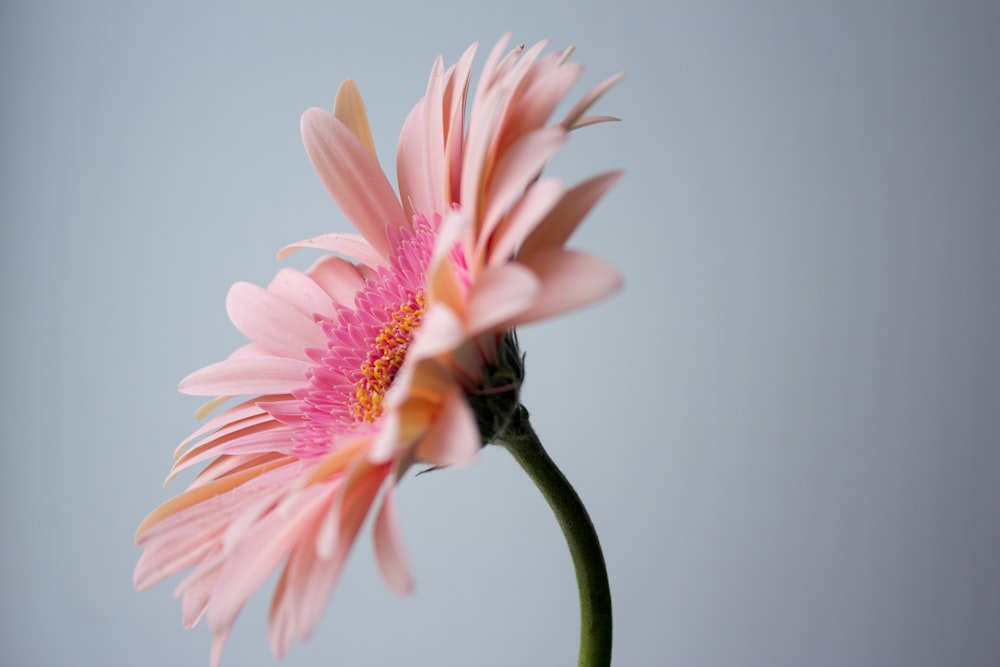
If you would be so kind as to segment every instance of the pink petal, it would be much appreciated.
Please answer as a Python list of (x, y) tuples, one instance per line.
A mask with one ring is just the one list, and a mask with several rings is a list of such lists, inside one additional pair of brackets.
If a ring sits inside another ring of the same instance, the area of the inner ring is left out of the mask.
[(277, 452), (270, 452), (263, 454), (235, 455), (221, 456), (209, 464), (197, 475), (188, 488), (192, 489), (203, 486), (225, 477), (247, 471), (266, 469), (268, 465), (276, 461), (288, 459), (285, 455)]
[(573, 128), (589, 109), (606, 92), (625, 77), (625, 73), (621, 72), (605, 80), (589, 92), (576, 104), (562, 121), (562, 125), (568, 129)]
[(343, 502), (349, 509), (339, 519), (336, 539), (328, 558), (323, 558), (317, 547), (320, 539), (315, 529), (302, 539), (309, 540), (297, 547), (290, 561), (294, 568), (289, 572), (285, 594), (287, 611), (283, 612), (292, 616), (292, 629), (298, 638), (305, 639), (310, 635), (321, 615), (331, 591), (341, 572), (363, 522), (384, 479), (377, 476), (367, 478), (353, 490)]
[(399, 446), (400, 436), (400, 419), (398, 413), (392, 412), (380, 419), (380, 428), (368, 452), (369, 460), (373, 463), (384, 463), (392, 459)]
[(212, 396), (219, 395), (249, 395), (290, 393), (295, 389), (307, 385), (306, 372), (312, 368), (311, 364), (298, 360), (281, 357), (252, 357), (225, 360), (203, 368), (192, 373), (182, 380), (177, 388), (184, 394)]
[(560, 249), (551, 249), (536, 253), (521, 262), (535, 272), (541, 283), (541, 292), (533, 306), (526, 312), (516, 317), (514, 323), (519, 325), (560, 314), (601, 299), (618, 289), (621, 285), (621, 278), (616, 269), (602, 259), (579, 252)]
[(377, 515), (374, 526), (374, 550), (381, 574), (388, 588), (398, 595), (409, 595), (413, 589), (413, 583), (404, 548), (396, 509), (394, 488), (390, 485), (385, 495), (382, 506)]
[(484, 96), (488, 93), (494, 82), (496, 74), (497, 66), (500, 61), (501, 55), (512, 37), (511, 33), (507, 33), (501, 36), (501, 37), (488, 55), (487, 59), (480, 74), (479, 81), (475, 94), (473, 108), (474, 112), (483, 104)]
[(363, 459), (357, 459), (343, 474), (343, 480), (337, 494), (321, 523), (316, 539), (316, 547), (319, 557), (324, 560), (335, 560), (341, 552), (346, 554), (353, 542), (358, 530), (388, 473), (389, 468), (387, 464), (372, 464)]
[[(330, 295), (319, 285), (313, 277), (296, 269), (285, 267), (278, 272), (266, 289), (288, 302), (312, 320), (315, 313), (327, 316), (332, 316), (334, 312)], [(347, 261), (334, 257), (349, 265)]]
[(210, 651), (210, 667), (221, 667), (221, 658), (231, 627), (231, 625), (223, 630), (213, 631), (213, 636)]
[(377, 156), (367, 114), (364, 105), (359, 89), (353, 80), (347, 79), (342, 83), (337, 92), (335, 100), (334, 115), (358, 139), (371, 154), (377, 163)]
[(442, 61), (439, 55), (433, 66), (426, 94), (410, 112), (401, 132), (397, 152), (397, 176), (402, 200), (406, 214), (411, 217), (416, 213), (427, 215), (445, 210), (449, 203), (444, 200), (445, 189), (444, 130), (440, 97), (442, 92)]
[(514, 109), (510, 113), (511, 123), (507, 130), (510, 134), (517, 136), (543, 125), (582, 74), (583, 68), (579, 63), (570, 63), (547, 72), (531, 83), (519, 98)]
[(578, 118), (568, 129), (575, 130), (594, 125), (609, 122), (618, 122), (622, 119), (618, 117), (607, 115), (585, 115)]
[(569, 238), (584, 218), (601, 198), (623, 175), (623, 171), (613, 171), (590, 178), (567, 191), (563, 198), (538, 224), (525, 240), (518, 252), (519, 259), (526, 258), (540, 250), (562, 246)]
[(444, 90), (443, 106), (450, 108), (445, 118), (448, 124), (446, 131), (446, 167), (448, 174), (445, 183), (449, 187), (444, 200), (450, 204), (459, 200), (466, 103), (472, 63), (479, 44), (473, 43), (449, 72), (448, 80)]
[(210, 600), (210, 594), (217, 573), (217, 569), (210, 574), (200, 576), (194, 581), (186, 586), (183, 592), (182, 607), (182, 623), (185, 629), (190, 629), (194, 627), (203, 615)]
[(441, 304), (433, 304), (425, 312), (419, 328), (414, 337), (407, 352), (407, 360), (411, 362), (436, 356), (457, 347), (465, 338), (465, 328), (459, 318), (448, 306)]
[(515, 141), (503, 154), (490, 176), (486, 196), (488, 206), (483, 215), (483, 226), (479, 234), (489, 234), (498, 222), (502, 213), (508, 210), (525, 189), (538, 175), (544, 166), (559, 150), (564, 144), (567, 136), (565, 130), (558, 126), (551, 126), (527, 134)]
[(564, 197), (565, 189), (560, 181), (553, 179), (547, 179), (535, 183), (516, 204), (514, 208), (500, 223), (489, 242), (489, 255), (486, 261), (486, 265), (493, 266), (508, 262), (513, 256), (518, 244), (522, 243), (535, 228), (560, 201)]
[(239, 421), (246, 418), (263, 414), (265, 410), (256, 403), (258, 399), (254, 398), (232, 407), (209, 420), (179, 444), (175, 450), (174, 457), (178, 457), (188, 443), (207, 432), (225, 425)]
[(429, 432), (417, 445), (415, 453), (418, 460), (434, 465), (453, 466), (461, 466), (470, 464), (481, 449), (481, 438), (475, 418), (464, 395), (454, 384), (449, 390)]
[(328, 192), (359, 232), (384, 256), (390, 251), (384, 230), (386, 224), (404, 228), (409, 225), (394, 191), (372, 155), (351, 131), (331, 114), (318, 108), (311, 108), (303, 114), (301, 122), (302, 136), (308, 155)]
[(279, 251), (277, 256), (280, 260), (298, 249), (305, 248), (321, 249), (346, 255), (371, 266), (379, 266), (387, 263), (385, 257), (362, 236), (349, 233), (331, 233), (307, 239), (287, 246)]
[(213, 632), (227, 631), (232, 625), (246, 600), (260, 586), (313, 523), (321, 517), (323, 509), (328, 506), (332, 495), (331, 486), (315, 485), (302, 491), (303, 496), (293, 512), (287, 514), (276, 511), (272, 511), (259, 521), (221, 568), (212, 591), (212, 600), (208, 610), (208, 623)]
[(355, 265), (342, 258), (334, 256), (326, 256), (317, 261), (306, 273), (313, 280), (324, 290), (329, 299), (337, 303), (348, 306), (352, 306), (357, 292), (364, 286), (364, 280)]
[(221, 428), (203, 439), (177, 459), (171, 469), (168, 481), (180, 471), (196, 462), (220, 454), (217, 452), (199, 455), (198, 454), (217, 447), (222, 447), (228, 442), (249, 435), (278, 428), (285, 428), (285, 426), (276, 421), (268, 414), (258, 416), (236, 421)]
[(522, 266), (511, 263), (488, 269), (482, 273), (475, 283), (471, 292), (465, 315), (466, 330), (468, 335), (476, 335), (519, 316), (531, 307), (538, 297), (541, 288), (539, 281), (531, 271)]
[(274, 293), (246, 282), (238, 282), (229, 289), (226, 305), (228, 314), (236, 328), (258, 345), (274, 355), (307, 361), (306, 348), (325, 346), (327, 339), (313, 319)]
[(167, 578), (196, 564), (217, 548), (222, 531), (220, 527), (209, 530), (203, 530), (176, 538), (170, 542), (145, 549), (140, 557), (133, 574), (133, 585), (137, 591), (143, 591)]
[[(483, 91), (484, 86), (482, 76), (476, 92), (476, 100), (470, 117), (467, 135), (464, 142), (464, 154), (462, 163), (461, 184), (458, 200), (462, 207), (469, 215), (476, 216), (480, 214), (481, 201), (485, 188), (485, 177), (489, 164), (488, 156), (495, 129), (507, 99), (502, 91)], [(485, 92), (484, 97), (480, 100), (480, 94)]]

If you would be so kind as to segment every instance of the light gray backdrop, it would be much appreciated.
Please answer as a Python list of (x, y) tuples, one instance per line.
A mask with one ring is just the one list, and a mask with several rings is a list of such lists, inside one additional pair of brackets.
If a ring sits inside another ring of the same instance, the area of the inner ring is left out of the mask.
[[(207, 665), (209, 632), (184, 632), (170, 582), (140, 595), (131, 590), (134, 528), (149, 510), (184, 486), (160, 489), (175, 443), (195, 427), (197, 401), (174, 393), (177, 379), (242, 343), (223, 312), (227, 286), (240, 278), (264, 283), (281, 265), (273, 252), (290, 241), (348, 227), (311, 170), (298, 136), (298, 115), (310, 105), (328, 106), (341, 79), (354, 76), (367, 98), (382, 164), (392, 169), (397, 133), (438, 52), (451, 62), (475, 39), (487, 49), (507, 29), (527, 43), (549, 36), (558, 48), (575, 42), (588, 71), (580, 91), (622, 68), (630, 75), (599, 108), (625, 121), (577, 133), (552, 172), (572, 181), (613, 166), (629, 171), (574, 241), (620, 266), (628, 287), (609, 303), (522, 332), (530, 366), (525, 398), (545, 443), (585, 497), (604, 542), (616, 607), (616, 665), (794, 666), (998, 665), (1000, 656), (1000, 13), (995, 2), (752, 3), (656, 2), (339, 3), (25, 2), (0, 7), (0, 180), (2, 319), (0, 662), (5, 665)], [(378, 581), (366, 532), (311, 643), (294, 645), (287, 665), (571, 665), (576, 658), (576, 589), (561, 535), (540, 497), (503, 451), (486, 451), (474, 468), (407, 479), (401, 494), (402, 520), (418, 588), (412, 599), (396, 599)], [(244, 611), (227, 648), (224, 665), (272, 665), (264, 634), (270, 585)]]

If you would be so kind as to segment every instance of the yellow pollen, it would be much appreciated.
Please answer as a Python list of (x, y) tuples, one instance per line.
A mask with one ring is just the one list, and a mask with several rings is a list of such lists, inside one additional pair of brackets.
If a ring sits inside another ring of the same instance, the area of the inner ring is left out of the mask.
[(417, 293), (410, 302), (403, 304), (399, 309), (391, 313), (389, 321), (374, 340), (367, 359), (360, 369), (362, 375), (356, 383), (354, 400), (350, 402), (351, 411), (357, 421), (374, 422), (382, 413), (384, 396), (403, 363), (414, 332), (419, 325), (425, 306), (425, 299), (423, 293)]

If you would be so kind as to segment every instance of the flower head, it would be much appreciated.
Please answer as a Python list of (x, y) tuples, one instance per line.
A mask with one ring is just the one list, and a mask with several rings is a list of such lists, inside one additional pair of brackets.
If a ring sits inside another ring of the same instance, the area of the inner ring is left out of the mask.
[[(373, 532), (376, 557), (387, 586), (401, 594), (413, 588), (395, 512), (394, 487), (415, 461), (435, 466), (466, 464), (504, 422), (503, 406), (515, 406), (521, 375), (512, 328), (601, 299), (619, 286), (618, 273), (601, 259), (563, 247), (573, 230), (621, 174), (611, 171), (569, 188), (540, 174), (572, 130), (607, 118), (585, 113), (619, 77), (613, 77), (586, 94), (558, 123), (549, 120), (583, 70), (565, 52), (543, 54), (546, 44), (508, 50), (505, 36), (487, 58), (465, 122), (474, 45), (447, 71), (435, 61), (425, 95), (410, 112), (401, 132), (397, 156), (399, 197), (379, 166), (364, 106), (353, 82), (344, 82), (332, 113), (310, 108), (300, 123), (306, 150), (323, 184), (359, 233), (331, 233), (288, 246), (279, 256), (301, 247), (331, 251), (305, 272), (284, 267), (266, 288), (237, 282), (226, 297), (231, 322), (252, 341), (225, 360), (192, 373), (179, 384), (184, 393), (217, 397), (206, 406), (207, 413), (232, 397), (248, 397), (210, 419), (179, 446), (170, 477), (189, 466), (209, 462), (186, 491), (160, 506), (140, 525), (136, 540), (144, 548), (133, 582), (140, 590), (192, 567), (175, 592), (183, 598), (183, 623), (190, 628), (205, 614), (213, 636), (212, 664), (218, 664), (223, 644), (242, 606), (273, 570), (284, 567), (273, 596), (270, 621), (271, 650), (282, 657), (293, 638), (305, 638), (312, 631), (366, 515), (377, 506)], [(512, 391), (513, 401), (482, 399)]]

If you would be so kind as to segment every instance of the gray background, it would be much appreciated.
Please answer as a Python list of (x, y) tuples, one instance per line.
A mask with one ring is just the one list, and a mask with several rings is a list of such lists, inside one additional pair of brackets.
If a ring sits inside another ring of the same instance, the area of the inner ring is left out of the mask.
[[(273, 252), (290, 241), (348, 227), (311, 170), (298, 135), (298, 115), (310, 105), (329, 106), (341, 78), (355, 77), (367, 99), (382, 165), (392, 169), (397, 133), (438, 52), (453, 62), (473, 39), (489, 47), (504, 30), (527, 43), (549, 36), (559, 48), (574, 42), (588, 71), (578, 92), (622, 68), (630, 75), (599, 107), (625, 121), (577, 133), (551, 172), (572, 181), (613, 166), (629, 172), (574, 240), (619, 265), (628, 287), (607, 304), (522, 331), (530, 368), (525, 400), (545, 443), (587, 501), (604, 542), (616, 604), (616, 665), (998, 665), (1000, 656), (1000, 12), (996, 2), (752, 3), (565, 2), (514, 0), (482, 5), (428, 1), (411, 3), (262, 3), (4, 2), (0, 11), (2, 399), (0, 662), (5, 665), (206, 665), (210, 633), (183, 630), (170, 582), (138, 595), (132, 590), (133, 530), (146, 513), (184, 485), (160, 488), (175, 443), (193, 429), (196, 400), (174, 393), (180, 376), (224, 356), (242, 340), (224, 316), (224, 292), (237, 279), (265, 282), (281, 265)], [(474, 468), (407, 479), (400, 507), (418, 591), (409, 599), (394, 598), (379, 582), (365, 533), (312, 641), (294, 646), (286, 665), (573, 665), (577, 632), (575, 586), (561, 536), (542, 500), (503, 451), (486, 450)], [(229, 642), (224, 665), (271, 665), (264, 627), (271, 584), (246, 608)]]

